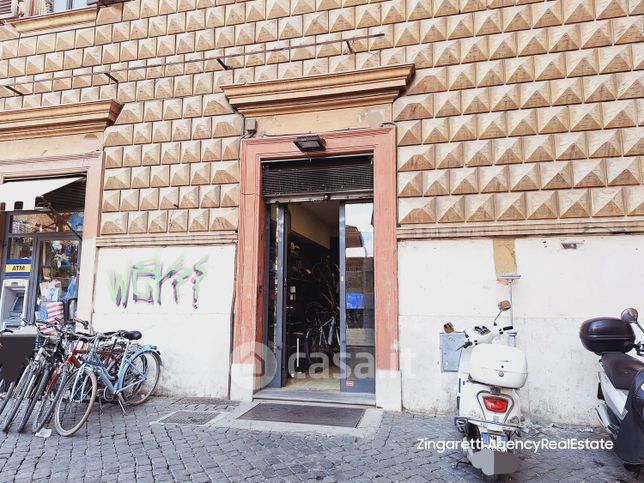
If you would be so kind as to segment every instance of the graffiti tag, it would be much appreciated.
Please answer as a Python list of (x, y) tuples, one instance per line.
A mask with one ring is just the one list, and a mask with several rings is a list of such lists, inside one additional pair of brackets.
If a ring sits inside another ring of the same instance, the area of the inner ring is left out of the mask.
[(131, 264), (129, 270), (122, 275), (112, 271), (109, 276), (112, 302), (117, 306), (127, 307), (129, 301), (161, 305), (164, 286), (169, 286), (172, 291), (173, 300), (176, 304), (180, 304), (180, 295), (184, 287), (190, 287), (192, 294), (192, 307), (197, 308), (201, 283), (207, 274), (206, 265), (209, 257), (205, 256), (193, 264), (186, 264), (183, 256), (179, 256), (173, 263), (165, 266), (159, 257)]

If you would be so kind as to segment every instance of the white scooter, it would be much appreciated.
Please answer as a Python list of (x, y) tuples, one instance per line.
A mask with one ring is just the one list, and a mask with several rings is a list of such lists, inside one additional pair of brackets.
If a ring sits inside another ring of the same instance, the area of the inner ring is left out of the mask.
[[(502, 343), (500, 336), (513, 329), (511, 323), (505, 326), (497, 326), (497, 320), (502, 312), (510, 309), (511, 305), (509, 301), (503, 301), (498, 304), (499, 311), (491, 327), (481, 325), (464, 330), (465, 338), (459, 364), (457, 402), (457, 416), (454, 420), (458, 430), (464, 434), (463, 443), (463, 451), (469, 462), (488, 476), (512, 473), (519, 467), (519, 458), (517, 453), (508, 448), (508, 441), (520, 434), (522, 420), (519, 395), (517, 390), (525, 384), (527, 377), (527, 361), (523, 351)], [(454, 330), (451, 324), (445, 324), (444, 329), (448, 333)]]
[(632, 308), (623, 311), (620, 318), (601, 317), (585, 321), (580, 327), (580, 338), (585, 348), (601, 357), (598, 370), (598, 399), (604, 401), (596, 409), (601, 425), (609, 432), (615, 443), (614, 448), (615, 453), (623, 462), (626, 468), (638, 475), (644, 465), (644, 361), (626, 354), (633, 350), (640, 356), (644, 355), (644, 343), (636, 341), (632, 325), (637, 325), (643, 333), (644, 329), (638, 322), (638, 311)]

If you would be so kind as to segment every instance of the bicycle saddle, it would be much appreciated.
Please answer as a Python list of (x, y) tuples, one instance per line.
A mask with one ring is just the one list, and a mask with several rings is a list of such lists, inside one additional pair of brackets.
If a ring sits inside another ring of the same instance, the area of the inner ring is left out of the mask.
[(142, 333), (138, 331), (122, 331), (120, 335), (124, 338), (131, 341), (138, 340), (142, 338)]

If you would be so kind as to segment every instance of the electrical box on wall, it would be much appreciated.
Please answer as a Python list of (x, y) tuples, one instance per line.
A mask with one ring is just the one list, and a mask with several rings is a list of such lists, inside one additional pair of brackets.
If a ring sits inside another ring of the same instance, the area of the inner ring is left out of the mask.
[(19, 326), (26, 314), (27, 304), (27, 296), (29, 280), (23, 279), (6, 279), (3, 282), (0, 294), (0, 327), (12, 327)]

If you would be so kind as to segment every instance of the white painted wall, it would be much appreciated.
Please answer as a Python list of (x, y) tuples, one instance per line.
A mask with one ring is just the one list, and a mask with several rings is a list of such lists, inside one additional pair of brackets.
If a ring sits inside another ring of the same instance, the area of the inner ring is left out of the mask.
[[(586, 319), (603, 315), (618, 316), (623, 308), (634, 306), (644, 314), (644, 236), (616, 235), (560, 238), (522, 238), (516, 240), (517, 268), (522, 277), (514, 287), (514, 310), (517, 346), (526, 352), (529, 365), (528, 383), (521, 391), (523, 410), (533, 420), (585, 424), (596, 424), (592, 409), (596, 404), (596, 356), (583, 348), (578, 336), (579, 325)], [(490, 322), (495, 314), (497, 301), (508, 297), (508, 288), (496, 281), (492, 240), (445, 240), (403, 241), (399, 245), (400, 334), (403, 404), (406, 408), (446, 414), (454, 414), (456, 374), (440, 372), (439, 334), (444, 322), (453, 322), (457, 330), (476, 323)], [(562, 241), (584, 242), (575, 250), (563, 250)]]
[[(144, 336), (142, 342), (159, 346), (164, 363), (160, 391), (177, 395), (227, 397), (231, 335), (231, 318), (235, 249), (233, 245), (222, 246), (133, 248), (128, 249), (104, 248), (99, 250), (93, 320), (95, 330), (104, 331), (117, 329), (140, 330)], [(113, 290), (113, 276), (120, 276), (123, 283), (127, 283), (127, 276), (133, 273), (132, 266), (137, 265), (151, 269), (152, 274), (147, 277), (142, 273), (132, 279), (126, 304), (124, 292), (119, 302)], [(151, 291), (174, 268), (180, 271), (163, 283), (160, 294)], [(176, 301), (172, 283), (177, 280), (184, 280), (177, 288)], [(152, 300), (135, 300), (133, 286), (139, 293), (139, 298)], [(199, 290), (194, 304), (196, 284)]]

